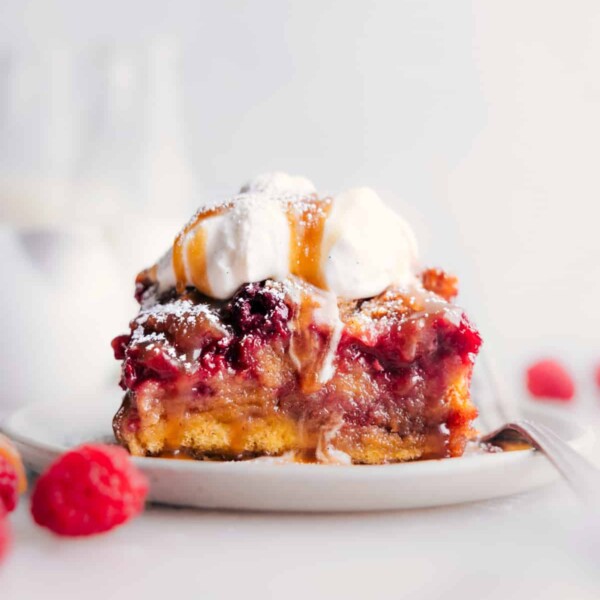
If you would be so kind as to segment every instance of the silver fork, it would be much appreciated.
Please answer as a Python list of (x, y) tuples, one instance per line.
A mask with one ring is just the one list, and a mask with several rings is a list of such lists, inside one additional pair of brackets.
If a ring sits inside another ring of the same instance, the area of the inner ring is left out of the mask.
[[(493, 444), (506, 439), (526, 442), (545, 455), (555, 467), (579, 498), (589, 506), (597, 510), (600, 499), (600, 470), (579, 454), (547, 426), (522, 418), (512, 395), (506, 389), (488, 352), (481, 352), (478, 361), (483, 371), (478, 378), (474, 379), (474, 393), (481, 392), (476, 399), (480, 407), (480, 421), (488, 432), (480, 438), (481, 442)], [(480, 388), (485, 384), (488, 388), (487, 394)]]

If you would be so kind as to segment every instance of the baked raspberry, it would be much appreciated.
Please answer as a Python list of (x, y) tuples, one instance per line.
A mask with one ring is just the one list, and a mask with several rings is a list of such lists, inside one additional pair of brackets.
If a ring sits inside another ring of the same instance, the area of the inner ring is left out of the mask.
[(31, 499), (31, 512), (36, 523), (60, 535), (71, 536), (84, 536), (105, 532), (131, 519), (142, 511), (148, 490), (148, 480), (132, 463), (127, 452), (121, 448), (107, 445), (83, 445), (62, 455), (38, 480)]
[(8, 521), (6, 514), (0, 506), (0, 564), (7, 554), (10, 546), (11, 540), (10, 529)]
[(6, 511), (9, 512), (13, 511), (17, 505), (18, 501), (18, 476), (13, 466), (5, 458), (0, 456), (0, 506), (3, 506)]
[(563, 365), (558, 361), (551, 359), (545, 359), (532, 364), (527, 370), (527, 386), (530, 393), (537, 398), (546, 398), (564, 401), (569, 401), (573, 399), (575, 392), (575, 386), (572, 377)]
[(290, 311), (280, 292), (257, 283), (253, 283), (242, 287), (230, 302), (228, 310), (233, 328), (239, 334), (247, 334), (252, 332), (266, 339), (275, 336), (286, 338), (289, 334), (288, 323), (290, 316)]
[(131, 339), (131, 335), (126, 334), (115, 337), (111, 342), (111, 347), (112, 345), (114, 355), (116, 360), (124, 360), (126, 356), (125, 350)]

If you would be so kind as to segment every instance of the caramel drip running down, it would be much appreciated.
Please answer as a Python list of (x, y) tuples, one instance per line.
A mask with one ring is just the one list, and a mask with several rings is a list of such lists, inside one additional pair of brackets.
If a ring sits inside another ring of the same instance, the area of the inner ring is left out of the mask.
[[(211, 289), (208, 281), (205, 245), (207, 240), (203, 227), (196, 227), (203, 221), (211, 217), (219, 215), (230, 209), (230, 204), (208, 209), (197, 214), (176, 237), (173, 247), (173, 268), (175, 273), (177, 293), (182, 293), (188, 284), (193, 284), (200, 292), (210, 295)], [(187, 254), (187, 263), (190, 267), (191, 273), (189, 273), (191, 281), (189, 281), (186, 273), (184, 252)], [(193, 231), (193, 237), (189, 240), (188, 235)]]
[(316, 199), (303, 200), (300, 208), (295, 203), (290, 203), (288, 210), (288, 219), (290, 223), (290, 273), (322, 289), (327, 289), (320, 266), (321, 262), (322, 240), (326, 221), (331, 209), (332, 203), (331, 197), (322, 200)]
[(313, 296), (303, 291), (298, 305), (298, 309), (294, 319), (294, 324), (291, 347), (296, 358), (300, 384), (303, 393), (312, 393), (317, 391), (323, 386), (319, 379), (319, 374), (323, 361), (325, 353), (315, 337), (315, 333), (310, 327), (314, 319), (314, 311), (319, 307)]

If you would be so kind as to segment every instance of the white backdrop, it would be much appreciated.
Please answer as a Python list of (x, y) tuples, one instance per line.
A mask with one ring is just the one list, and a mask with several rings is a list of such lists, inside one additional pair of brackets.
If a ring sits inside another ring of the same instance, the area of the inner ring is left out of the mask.
[(310, 176), (322, 189), (333, 190), (356, 184), (369, 184), (394, 200), (416, 227), (427, 262), (446, 266), (462, 275), (467, 303), (496, 351), (511, 368), (528, 356), (557, 351), (583, 375), (588, 373), (593, 359), (599, 357), (600, 245), (599, 222), (600, 90), (600, 3), (594, 1), (500, 0), (488, 2), (333, 0), (176, 1), (108, 0), (101, 2), (4, 0), (0, 6), (0, 40), (10, 49), (57, 44), (81, 54), (100, 44), (137, 45), (164, 34), (180, 40), (182, 51), (185, 142), (195, 184), (195, 202), (201, 202), (213, 189), (234, 189), (248, 177), (266, 170), (281, 169)]

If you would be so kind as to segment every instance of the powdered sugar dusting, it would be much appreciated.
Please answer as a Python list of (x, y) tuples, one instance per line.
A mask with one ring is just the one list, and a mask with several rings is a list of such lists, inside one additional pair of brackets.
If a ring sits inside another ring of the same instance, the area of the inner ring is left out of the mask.
[(179, 320), (186, 320), (192, 325), (199, 316), (209, 319), (213, 325), (219, 326), (219, 318), (215, 311), (209, 305), (202, 303), (195, 304), (189, 300), (185, 299), (178, 299), (162, 304), (158, 303), (153, 305), (152, 307), (142, 308), (135, 321), (139, 325), (143, 325), (151, 315), (157, 323), (162, 323), (166, 322), (167, 317), (172, 316)]

